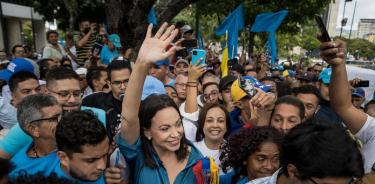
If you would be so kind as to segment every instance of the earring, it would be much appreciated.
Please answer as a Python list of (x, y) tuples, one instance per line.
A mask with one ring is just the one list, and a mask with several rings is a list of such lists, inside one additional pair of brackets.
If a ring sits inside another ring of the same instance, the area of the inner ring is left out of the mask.
[(148, 140), (151, 140), (151, 137), (147, 137)]

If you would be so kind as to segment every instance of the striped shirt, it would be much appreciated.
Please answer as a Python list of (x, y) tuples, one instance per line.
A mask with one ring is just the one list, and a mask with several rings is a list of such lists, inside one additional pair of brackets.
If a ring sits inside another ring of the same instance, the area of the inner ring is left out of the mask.
[[(86, 42), (87, 43), (80, 48), (79, 49), (76, 45), (76, 62), (81, 66), (83, 66), (85, 62), (89, 57), (91, 55), (89, 55), (92, 48), (95, 43), (96, 42), (97, 42), (101, 43), (103, 39), (103, 36), (95, 34), (91, 34), (89, 40)], [(76, 44), (80, 40), (85, 36), (83, 33), (77, 33), (75, 34), (74, 35), (74, 40)]]

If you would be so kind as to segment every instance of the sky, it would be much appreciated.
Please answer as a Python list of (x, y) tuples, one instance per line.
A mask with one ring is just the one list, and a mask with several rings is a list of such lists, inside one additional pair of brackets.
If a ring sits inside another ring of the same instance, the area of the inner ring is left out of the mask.
[[(353, 30), (357, 30), (359, 20), (365, 18), (370, 18), (375, 19), (375, 0), (352, 0), (351, 2), (347, 2), (346, 4), (345, 13), (345, 17), (348, 18), (348, 22), (344, 28), (345, 29), (349, 30), (351, 25), (353, 13), (354, 11), (355, 1), (357, 1), (357, 5), (355, 15), (354, 17)], [(335, 1), (340, 1), (339, 14), (338, 12), (337, 28), (341, 28), (341, 22), (343, 15), (344, 0), (337, 0)]]

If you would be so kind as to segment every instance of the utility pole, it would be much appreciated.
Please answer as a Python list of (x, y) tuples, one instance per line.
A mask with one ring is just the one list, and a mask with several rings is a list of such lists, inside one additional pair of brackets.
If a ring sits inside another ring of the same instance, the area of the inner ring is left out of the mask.
[(346, 3), (351, 1), (353, 0), (344, 0), (344, 5), (343, 14), (341, 22), (340, 37), (341, 39), (342, 35), (343, 27), (346, 25), (347, 21), (347, 19), (345, 17)]
[(354, 10), (352, 18), (351, 27), (350, 28), (349, 39), (351, 39), (351, 36), (353, 24), (356, 10), (357, 0), (355, 3)]

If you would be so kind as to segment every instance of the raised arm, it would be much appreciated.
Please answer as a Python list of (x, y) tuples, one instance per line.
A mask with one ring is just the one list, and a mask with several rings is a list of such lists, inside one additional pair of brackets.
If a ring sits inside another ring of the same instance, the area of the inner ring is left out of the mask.
[(346, 125), (354, 135), (362, 128), (365, 123), (367, 119), (367, 115), (363, 111), (359, 110), (352, 105), (351, 98), (350, 87), (348, 81), (347, 73), (345, 65), (345, 60), (346, 52), (345, 54), (346, 47), (346, 43), (340, 40), (335, 41), (327, 42), (321, 44), (321, 55), (324, 60), (332, 66), (332, 72), (331, 79), (329, 87), (329, 93), (331, 106), (336, 113), (341, 117)]
[(151, 64), (159, 60), (163, 60), (175, 52), (175, 48), (173, 47), (166, 52), (165, 49), (172, 41), (178, 32), (173, 25), (167, 28), (168, 24), (164, 23), (154, 36), (152, 36), (152, 24), (149, 24), (145, 40), (143, 42), (138, 54), (136, 62), (129, 80), (128, 86), (125, 93), (125, 97), (122, 106), (123, 111), (121, 113), (121, 135), (124, 140), (129, 144), (134, 144), (138, 138), (140, 133), (140, 126), (138, 116), (141, 100), (141, 96), (145, 79), (149, 68)]
[[(188, 80), (186, 92), (186, 96), (185, 111), (187, 113), (193, 113), (197, 111), (198, 111), (198, 104), (197, 100), (198, 92), (198, 80), (200, 76), (204, 73), (205, 69), (204, 70), (205, 65), (192, 65), (192, 63), (189, 67), (188, 72)], [(197, 62), (198, 64), (201, 62)]]

